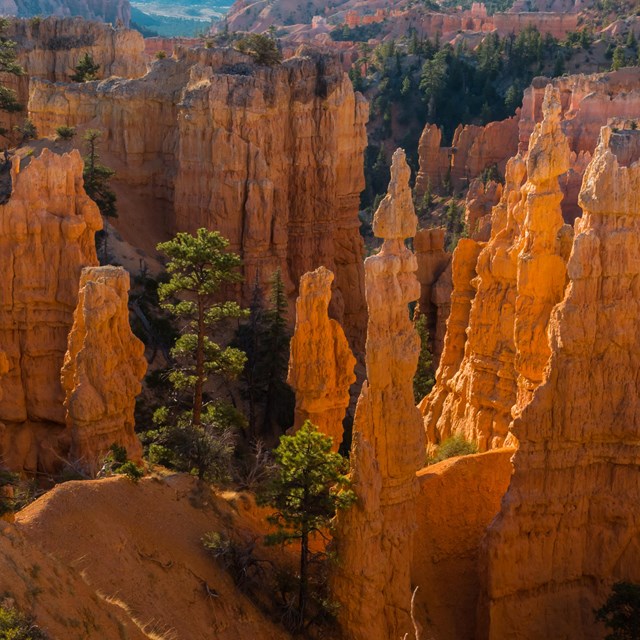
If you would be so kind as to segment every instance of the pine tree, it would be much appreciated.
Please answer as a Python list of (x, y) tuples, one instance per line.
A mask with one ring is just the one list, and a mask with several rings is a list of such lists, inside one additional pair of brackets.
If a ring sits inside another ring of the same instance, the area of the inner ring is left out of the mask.
[(613, 51), (611, 71), (615, 71), (625, 66), (626, 64), (626, 59), (625, 50), (623, 46), (619, 45)]
[[(16, 54), (16, 42), (9, 39), (4, 35), (9, 25), (9, 21), (5, 18), (0, 18), (0, 72), (17, 76), (24, 75), (24, 71), (21, 66), (17, 63)], [(16, 92), (0, 84), (0, 110), (10, 112), (14, 112), (21, 111), (24, 107), (18, 102)]]
[(95, 80), (98, 78), (98, 72), (101, 66), (95, 62), (91, 54), (85, 53), (80, 59), (78, 63), (74, 69), (75, 73), (70, 76), (70, 79), (75, 82), (82, 83)]
[(309, 545), (311, 537), (329, 526), (337, 510), (347, 509), (355, 500), (346, 471), (345, 460), (337, 453), (332, 452), (332, 438), (319, 432), (315, 426), (307, 420), (293, 436), (283, 436), (275, 452), (277, 470), (274, 478), (264, 494), (260, 496), (260, 502), (273, 507), (274, 513), (268, 517), (268, 521), (277, 528), (276, 532), (266, 537), (266, 544), (287, 544), (300, 541), (300, 551), (296, 630), (303, 629), (309, 595)]
[(420, 312), (419, 307), (415, 308), (413, 318), (414, 326), (420, 338), (420, 353), (416, 372), (413, 380), (414, 398), (417, 405), (431, 390), (435, 383), (433, 363), (432, 355), (429, 346), (429, 335), (426, 315)]
[(212, 339), (213, 328), (222, 320), (244, 317), (245, 313), (236, 302), (217, 302), (221, 287), (242, 280), (238, 270), (241, 263), (239, 256), (226, 250), (229, 242), (218, 233), (201, 228), (194, 235), (184, 232), (178, 233), (174, 239), (159, 244), (157, 248), (168, 256), (167, 270), (171, 280), (159, 286), (158, 293), (163, 307), (178, 319), (181, 325), (181, 334), (170, 353), (175, 362), (168, 378), (175, 392), (175, 406), (160, 408), (153, 420), (164, 429), (168, 443), (174, 445), (178, 462), (195, 468), (200, 479), (214, 478), (218, 475), (222, 457), (229, 456), (232, 449), (228, 427), (238, 420), (233, 407), (219, 401), (208, 402), (205, 396), (205, 385), (211, 376), (218, 376), (229, 381), (239, 376), (245, 364), (245, 354), (233, 347), (222, 347)]

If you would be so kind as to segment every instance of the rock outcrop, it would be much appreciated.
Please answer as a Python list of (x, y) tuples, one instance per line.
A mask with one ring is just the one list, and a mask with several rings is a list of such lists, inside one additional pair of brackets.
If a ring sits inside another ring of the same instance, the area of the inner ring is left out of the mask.
[(85, 267), (80, 278), (78, 300), (61, 374), (62, 387), (65, 393), (66, 423), (71, 440), (70, 459), (79, 461), (93, 471), (113, 443), (125, 448), (129, 459), (141, 459), (142, 449), (134, 430), (135, 422), (134, 417), (135, 399), (141, 390), (141, 381), (147, 369), (143, 343), (133, 335), (130, 327), (128, 306), (129, 274), (121, 267)]
[[(31, 78), (39, 78), (54, 82), (69, 82), (81, 57), (88, 52), (99, 66), (97, 75), (100, 79), (112, 76), (133, 78), (145, 75), (147, 68), (144, 52), (144, 40), (140, 32), (121, 28), (116, 29), (104, 23), (88, 22), (80, 18), (48, 18), (35, 20), (10, 19), (5, 35), (17, 43), (17, 60), (25, 71), (25, 75), (0, 74), (2, 84), (16, 92), (18, 101), (26, 108), (29, 97)], [(0, 126), (9, 132), (25, 118), (25, 112), (12, 113), (0, 112)]]
[(605, 601), (613, 581), (640, 582), (640, 543), (638, 466), (640, 462), (638, 394), (640, 317), (637, 288), (640, 274), (640, 132), (603, 129), (595, 155), (587, 170), (580, 195), (583, 217), (576, 221), (576, 235), (567, 268), (569, 283), (563, 301), (553, 309), (548, 335), (551, 354), (542, 383), (511, 426), (520, 446), (513, 460), (514, 474), (499, 515), (490, 528), (485, 544), (485, 582), (478, 637), (494, 639), (554, 637), (596, 639), (604, 632), (593, 623), (593, 610)]
[(475, 239), (483, 241), (489, 240), (491, 229), (491, 212), (494, 206), (497, 205), (502, 197), (503, 187), (501, 183), (490, 180), (484, 183), (481, 179), (477, 178), (471, 181), (465, 200), (465, 226), (471, 236)]
[(301, 276), (323, 264), (336, 274), (330, 314), (342, 323), (353, 347), (362, 352), (365, 321), (363, 250), (358, 217), (359, 195), (364, 186), (363, 153), (366, 143), (367, 102), (354, 91), (337, 58), (309, 53), (272, 67), (258, 66), (247, 56), (231, 49), (180, 49), (175, 59), (156, 60), (148, 74), (139, 79), (67, 85), (36, 81), (28, 106), (33, 120), (42, 134), (52, 133), (56, 126), (99, 127), (105, 131), (102, 145), (103, 161), (117, 170), (115, 184), (122, 201), (118, 227), (124, 238), (153, 252), (154, 244), (178, 230), (192, 231), (202, 226), (219, 230), (243, 257), (245, 281), (242, 297), (248, 302), (255, 279), (266, 287), (269, 277), (279, 266), (292, 302)]
[(320, 267), (314, 271), (303, 275), (299, 287), (299, 295), (296, 305), (296, 321), (294, 334), (291, 340), (288, 378), (287, 382), (295, 390), (296, 400), (294, 428), (299, 428), (305, 420), (310, 420), (323, 433), (333, 438), (333, 449), (337, 451), (343, 439), (343, 420), (350, 401), (349, 389), (356, 379), (354, 372), (356, 362), (341, 326), (334, 320), (329, 318), (328, 311), (331, 298), (331, 287), (334, 277), (328, 269)]
[(77, 16), (89, 20), (94, 20), (129, 26), (131, 14), (131, 8), (129, 0), (0, 0), (0, 15), (15, 16), (23, 18), (46, 16), (68, 17)]
[(336, 545), (341, 562), (334, 576), (334, 595), (341, 605), (338, 616), (347, 637), (353, 640), (384, 640), (401, 637), (412, 628), (408, 610), (411, 597), (410, 569), (413, 552), (412, 539), (416, 527), (415, 498), (417, 491), (416, 471), (424, 464), (424, 438), (420, 415), (414, 404), (412, 383), (419, 355), (419, 338), (409, 317), (408, 304), (418, 299), (421, 290), (415, 275), (417, 260), (403, 240), (415, 234), (417, 224), (409, 184), (410, 171), (403, 150), (397, 150), (393, 157), (389, 189), (374, 217), (373, 227), (375, 235), (384, 239), (380, 252), (365, 261), (366, 293), (369, 312), (366, 358), (367, 378), (358, 401), (353, 429), (354, 436), (351, 460), (357, 503), (339, 518)]
[[(21, 169), (19, 158), (14, 158), (10, 174), (12, 189), (10, 200), (0, 207), (0, 272), (5, 283), (0, 292), (0, 342), (8, 363), (8, 370), (2, 378), (3, 395), (0, 401), (0, 454), (11, 468), (35, 470), (52, 466), (47, 447), (55, 445), (45, 439), (57, 438), (64, 422), (63, 394), (60, 382), (60, 373), (77, 299), (80, 272), (84, 266), (97, 264), (93, 234), (103, 226), (97, 207), (84, 192), (81, 157), (77, 151), (59, 156), (45, 149), (39, 157), (30, 157), (28, 166)], [(36, 430), (42, 430), (41, 438), (32, 437)]]
[(474, 285), (477, 291), (471, 306), (464, 356), (457, 372), (452, 377), (439, 375), (428, 399), (421, 404), (430, 446), (452, 435), (458, 435), (476, 442), (482, 451), (507, 444), (513, 406), (527, 398), (540, 381), (549, 352), (545, 337), (551, 307), (561, 299), (566, 281), (564, 246), (559, 234), (563, 224), (560, 206), (562, 194), (557, 178), (568, 169), (569, 149), (560, 127), (559, 92), (549, 87), (546, 94), (544, 120), (535, 127), (526, 161), (517, 156), (508, 163), (506, 185), (502, 200), (492, 211), (492, 237), (478, 257)]

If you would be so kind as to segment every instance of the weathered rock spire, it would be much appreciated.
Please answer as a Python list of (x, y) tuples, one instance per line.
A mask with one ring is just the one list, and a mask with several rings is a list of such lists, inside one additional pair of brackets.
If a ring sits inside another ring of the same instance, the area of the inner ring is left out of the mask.
[(417, 262), (415, 256), (404, 244), (404, 240), (415, 235), (417, 223), (409, 186), (410, 171), (403, 150), (394, 153), (389, 189), (374, 217), (374, 235), (385, 239), (380, 252), (365, 261), (365, 287), (369, 314), (366, 349), (367, 382), (363, 386), (356, 411), (351, 462), (358, 503), (341, 518), (338, 525), (337, 546), (340, 566), (334, 580), (335, 595), (341, 604), (339, 618), (347, 637), (353, 640), (387, 640), (401, 637), (410, 629), (409, 608), (411, 596), (410, 568), (415, 520), (416, 471), (423, 465), (425, 454), (422, 421), (414, 403), (412, 383), (419, 355), (419, 338), (409, 317), (408, 304), (418, 299), (420, 288), (416, 276)]
[(296, 393), (295, 428), (299, 428), (307, 418), (323, 432), (333, 438), (334, 450), (338, 451), (343, 435), (342, 422), (350, 400), (349, 389), (355, 381), (354, 367), (356, 363), (343, 330), (338, 322), (329, 318), (328, 311), (331, 298), (331, 285), (334, 279), (334, 274), (323, 266), (314, 271), (304, 274), (300, 280), (299, 295), (296, 304), (296, 321), (294, 335), (291, 341), (288, 381)]

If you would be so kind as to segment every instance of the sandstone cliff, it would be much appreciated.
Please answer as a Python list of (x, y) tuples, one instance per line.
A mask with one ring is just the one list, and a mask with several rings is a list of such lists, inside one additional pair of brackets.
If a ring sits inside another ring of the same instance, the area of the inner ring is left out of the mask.
[(12, 194), (8, 202), (0, 207), (0, 268), (5, 284), (0, 292), (0, 343), (8, 361), (8, 370), (2, 379), (3, 396), (0, 401), (0, 454), (11, 468), (34, 470), (52, 467), (51, 448), (55, 448), (64, 423), (63, 394), (60, 382), (60, 373), (77, 299), (80, 272), (84, 266), (97, 264), (93, 234), (103, 226), (97, 207), (86, 195), (82, 181), (82, 161), (78, 152), (58, 156), (45, 149), (39, 157), (30, 159), (29, 165), (20, 170), (20, 160), (15, 157), (11, 171)]
[(356, 361), (350, 349), (342, 327), (328, 316), (333, 275), (327, 268), (320, 267), (314, 271), (303, 275), (299, 287), (299, 295), (296, 305), (296, 321), (294, 334), (291, 340), (288, 378), (287, 382), (295, 390), (296, 400), (294, 428), (299, 428), (307, 418), (323, 432), (333, 438), (333, 449), (337, 451), (343, 439), (343, 420), (350, 401), (349, 389), (356, 379), (354, 372)]
[(386, 640), (400, 637), (411, 628), (408, 611), (411, 595), (410, 569), (413, 550), (412, 540), (416, 525), (414, 502), (417, 490), (416, 472), (424, 463), (424, 437), (419, 413), (414, 404), (412, 382), (419, 355), (419, 340), (409, 316), (407, 304), (418, 299), (420, 292), (415, 273), (417, 266), (416, 258), (403, 242), (415, 234), (417, 223), (409, 186), (410, 171), (403, 150), (397, 150), (393, 157), (389, 189), (374, 217), (374, 233), (385, 240), (380, 252), (365, 261), (366, 293), (369, 313), (366, 356), (367, 377), (358, 402), (353, 428), (354, 440), (351, 457), (354, 486), (359, 502), (339, 517), (337, 547), (341, 561), (334, 577), (334, 593), (341, 606), (338, 616), (346, 636), (353, 640)]
[(640, 581), (640, 532), (638, 521), (640, 449), (638, 445), (638, 394), (640, 315), (638, 305), (640, 206), (640, 134), (634, 131), (614, 133), (606, 127), (587, 171), (579, 198), (585, 214), (576, 223), (576, 235), (567, 268), (569, 284), (563, 301), (553, 309), (548, 336), (551, 353), (543, 381), (512, 426), (520, 445), (514, 460), (514, 475), (497, 520), (491, 526), (486, 540), (485, 581), (478, 637), (496, 639), (545, 637), (594, 639), (602, 637), (602, 631), (593, 622), (592, 610), (603, 603), (614, 580)]
[[(17, 60), (26, 73), (20, 77), (10, 74), (0, 74), (2, 84), (15, 91), (19, 102), (26, 108), (29, 96), (31, 78), (45, 79), (54, 82), (69, 82), (79, 59), (88, 52), (100, 67), (97, 74), (100, 79), (115, 76), (131, 78), (143, 76), (147, 68), (144, 53), (144, 38), (136, 31), (125, 29), (115, 29), (109, 25), (96, 22), (88, 22), (79, 18), (49, 18), (36, 20), (10, 19), (5, 35), (17, 43)], [(0, 112), (0, 126), (9, 132), (28, 115), (24, 112), (12, 113)]]
[(359, 194), (363, 187), (363, 151), (366, 145), (367, 103), (355, 93), (337, 58), (310, 54), (288, 60), (275, 67), (256, 66), (249, 57), (230, 49), (179, 50), (177, 58), (157, 61), (142, 79), (112, 80), (81, 85), (58, 85), (35, 80), (28, 108), (41, 133), (50, 134), (59, 125), (104, 128), (103, 160), (117, 170), (116, 184), (121, 201), (119, 228), (126, 240), (151, 251), (157, 241), (178, 230), (193, 230), (201, 226), (219, 230), (243, 256), (245, 281), (243, 296), (248, 301), (256, 278), (265, 285), (275, 269), (280, 267), (292, 302), (301, 276), (322, 264), (336, 274), (330, 315), (341, 321), (353, 347), (361, 351), (365, 320), (362, 251), (358, 217)]
[(439, 371), (431, 395), (421, 404), (430, 446), (454, 434), (476, 442), (482, 451), (506, 444), (512, 410), (518, 397), (524, 398), (540, 382), (543, 368), (549, 354), (545, 334), (551, 307), (561, 298), (565, 284), (563, 245), (558, 236), (563, 224), (560, 206), (562, 195), (557, 178), (568, 168), (569, 148), (560, 127), (559, 93), (550, 87), (546, 94), (544, 118), (532, 134), (529, 153), (526, 161), (517, 156), (508, 163), (505, 189), (502, 200), (493, 210), (491, 239), (480, 253), (475, 268), (477, 276), (473, 283), (476, 292), (471, 305), (464, 356), (455, 375)]
[(96, 466), (113, 443), (125, 448), (130, 459), (139, 459), (143, 451), (134, 431), (134, 417), (135, 399), (141, 390), (141, 381), (147, 369), (143, 343), (133, 335), (130, 327), (128, 306), (129, 274), (121, 267), (85, 267), (80, 278), (78, 300), (61, 374), (62, 387), (65, 393), (66, 423), (71, 440), (70, 459), (79, 461), (90, 470), (96, 472)]

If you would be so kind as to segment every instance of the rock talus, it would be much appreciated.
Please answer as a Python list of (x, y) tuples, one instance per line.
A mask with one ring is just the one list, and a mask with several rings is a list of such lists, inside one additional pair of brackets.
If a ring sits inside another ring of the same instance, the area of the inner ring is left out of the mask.
[(350, 401), (349, 389), (356, 379), (354, 372), (356, 361), (349, 347), (345, 334), (338, 322), (329, 318), (328, 311), (331, 298), (331, 286), (334, 276), (327, 268), (320, 267), (314, 271), (303, 275), (299, 287), (299, 296), (296, 303), (296, 321), (294, 334), (291, 340), (288, 380), (296, 395), (295, 421), (294, 428), (299, 428), (305, 420), (310, 420), (323, 433), (332, 437), (334, 450), (338, 451), (343, 435), (342, 421)]
[(68, 347), (61, 373), (62, 386), (65, 393), (66, 423), (71, 439), (70, 459), (79, 461), (93, 471), (112, 444), (124, 447), (130, 459), (140, 459), (142, 451), (140, 443), (134, 432), (134, 417), (135, 399), (141, 390), (141, 381), (146, 371), (147, 365), (144, 355), (144, 344), (134, 336), (130, 328), (128, 306), (129, 274), (121, 267), (86, 267), (81, 274), (77, 306), (74, 315), (74, 322), (68, 337)]
[[(507, 164), (505, 189), (500, 202), (493, 210), (491, 238), (479, 254), (475, 268), (477, 275), (472, 283), (476, 291), (470, 310), (464, 356), (456, 373), (450, 376), (450, 368), (437, 377), (436, 384), (429, 397), (421, 403), (430, 447), (452, 435), (457, 435), (477, 443), (481, 451), (510, 444), (509, 431), (513, 408), (520, 393), (524, 401), (539, 382), (549, 353), (545, 335), (551, 308), (561, 299), (566, 281), (562, 243), (559, 236), (563, 223), (560, 205), (562, 194), (557, 178), (568, 169), (569, 148), (560, 126), (558, 91), (549, 87), (545, 104), (543, 121), (537, 124), (531, 138), (529, 154), (526, 160), (517, 155)], [(453, 324), (451, 330), (459, 332)]]
[(351, 461), (357, 503), (339, 518), (336, 544), (341, 562), (333, 578), (335, 595), (341, 606), (338, 616), (347, 637), (357, 640), (386, 640), (402, 636), (410, 630), (409, 607), (411, 596), (410, 568), (413, 550), (412, 539), (416, 528), (415, 499), (417, 492), (416, 472), (424, 463), (424, 437), (420, 415), (414, 404), (412, 383), (419, 355), (419, 338), (409, 317), (408, 304), (419, 298), (420, 290), (416, 276), (417, 262), (415, 256), (404, 244), (404, 239), (415, 235), (417, 223), (408, 182), (410, 173), (403, 150), (394, 153), (389, 188), (375, 215), (373, 226), (375, 235), (385, 240), (380, 252), (365, 261), (365, 285), (369, 313), (366, 356), (367, 378), (358, 401), (354, 423), (354, 438)]
[(617, 133), (606, 127), (585, 176), (579, 199), (585, 214), (576, 223), (576, 234), (567, 268), (569, 282), (562, 302), (553, 308), (548, 334), (551, 355), (541, 384), (515, 420), (512, 429), (520, 444), (514, 459), (514, 474), (500, 514), (490, 527), (485, 543), (485, 581), (478, 637), (499, 640), (515, 638), (601, 638), (605, 632), (594, 623), (592, 611), (606, 600), (613, 581), (640, 582), (640, 486), (637, 469), (640, 462), (638, 377), (640, 373), (640, 290), (640, 133), (628, 130)]

